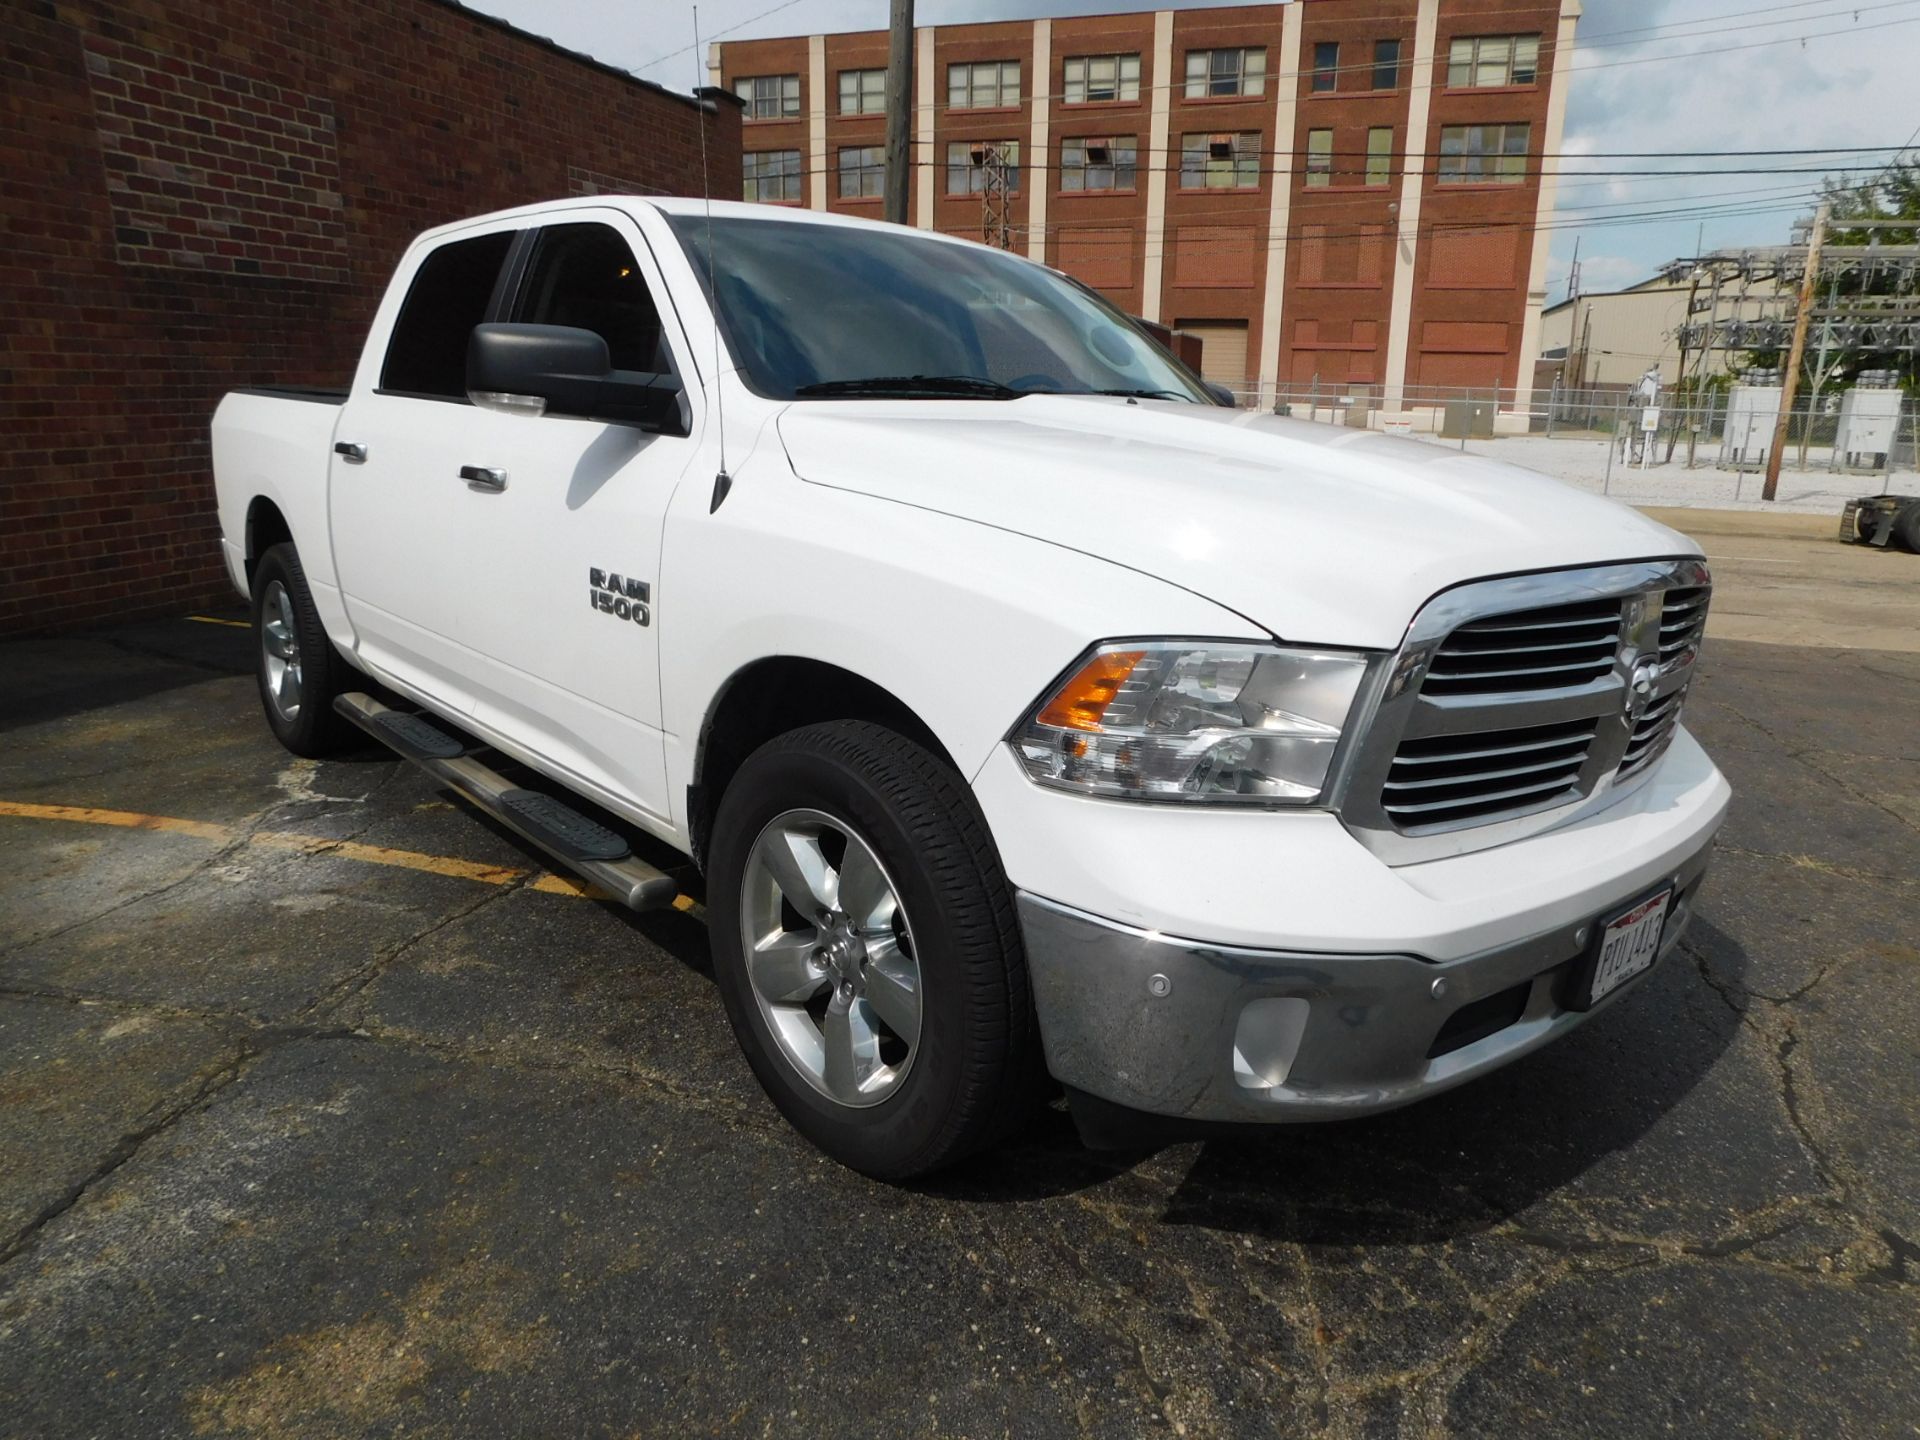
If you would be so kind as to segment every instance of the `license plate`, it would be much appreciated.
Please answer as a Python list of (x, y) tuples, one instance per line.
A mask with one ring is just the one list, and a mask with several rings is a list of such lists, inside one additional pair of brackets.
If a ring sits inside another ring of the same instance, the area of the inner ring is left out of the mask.
[(1585, 997), (1585, 1005), (1589, 1007), (1652, 965), (1657, 955), (1672, 896), (1671, 887), (1641, 902), (1604, 926), (1598, 939), (1590, 982)]

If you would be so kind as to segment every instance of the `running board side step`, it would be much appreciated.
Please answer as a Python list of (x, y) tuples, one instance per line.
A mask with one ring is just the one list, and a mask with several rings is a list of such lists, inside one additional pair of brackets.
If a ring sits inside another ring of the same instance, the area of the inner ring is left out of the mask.
[(336, 696), (333, 708), (363, 731), (455, 791), (510, 830), (637, 912), (666, 908), (676, 899), (679, 887), (671, 876), (633, 855), (622, 837), (551, 796), (522, 788), (466, 753), (468, 742), (424, 717), (394, 710), (365, 693), (355, 692)]

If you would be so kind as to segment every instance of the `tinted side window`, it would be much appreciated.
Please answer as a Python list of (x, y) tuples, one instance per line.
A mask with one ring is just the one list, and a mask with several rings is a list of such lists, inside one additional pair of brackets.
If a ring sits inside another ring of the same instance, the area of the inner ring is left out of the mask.
[(428, 256), (414, 276), (391, 337), (380, 380), (380, 390), (466, 400), (465, 370), (468, 341), (473, 328), (484, 321), (496, 280), (515, 235), (510, 231), (442, 245)]
[(672, 370), (657, 308), (626, 241), (611, 227), (596, 222), (548, 226), (540, 232), (513, 317), (521, 323), (560, 325), (591, 330), (606, 340), (613, 369), (660, 373)]

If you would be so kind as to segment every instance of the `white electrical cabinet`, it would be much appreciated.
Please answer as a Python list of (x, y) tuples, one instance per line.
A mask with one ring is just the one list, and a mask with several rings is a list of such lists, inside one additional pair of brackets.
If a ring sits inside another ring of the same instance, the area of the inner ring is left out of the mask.
[(1896, 442), (1904, 394), (1899, 389), (1854, 387), (1845, 392), (1841, 405), (1831, 468), (1866, 473), (1877, 473), (1887, 468), (1887, 460)]
[(1729, 393), (1719, 464), (1722, 468), (1757, 469), (1764, 467), (1778, 415), (1782, 394), (1781, 386), (1735, 386)]

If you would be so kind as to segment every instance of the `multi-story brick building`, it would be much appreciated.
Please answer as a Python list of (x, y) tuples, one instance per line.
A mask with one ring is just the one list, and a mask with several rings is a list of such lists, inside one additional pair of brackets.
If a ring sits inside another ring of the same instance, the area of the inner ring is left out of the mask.
[[(1383, 419), (1422, 415), (1448, 391), (1502, 389), (1510, 423), (1526, 408), (1538, 347), (1555, 164), (1560, 145), (1578, 0), (1296, 0), (1278, 4), (920, 28), (916, 33), (911, 220), (920, 227), (980, 237), (988, 166), (1005, 165), (1010, 243), (1102, 290), (1137, 315), (1201, 336), (1207, 374), (1265, 405), (1288, 391), (1372, 395)], [(743, 172), (746, 198), (879, 217), (884, 189), (884, 31), (714, 43), (709, 77), (744, 99)]]
[(207, 439), (210, 414), (224, 389), (255, 382), (345, 383), (394, 262), (417, 231), (467, 215), (562, 195), (630, 191), (700, 194), (704, 153), (717, 194), (739, 192), (739, 106), (669, 92), (443, 0), (195, 0), (7, 0), (1, 68), (9, 127), (0, 165), (0, 631), (39, 629), (176, 608), (229, 594), (218, 552)]

